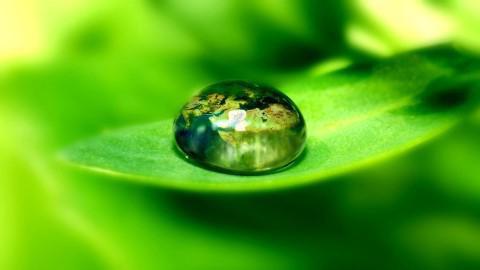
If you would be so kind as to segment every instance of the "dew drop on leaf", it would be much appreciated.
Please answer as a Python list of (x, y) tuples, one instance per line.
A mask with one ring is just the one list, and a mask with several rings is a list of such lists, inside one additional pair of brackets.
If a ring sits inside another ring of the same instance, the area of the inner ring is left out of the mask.
[(252, 174), (276, 170), (285, 167), (295, 161), (301, 154), (305, 146), (306, 136), (306, 127), (304, 119), (298, 108), (289, 97), (274, 88), (244, 81), (225, 81), (208, 86), (185, 105), (174, 121), (174, 135), (177, 146), (187, 159), (209, 168), (237, 174)]

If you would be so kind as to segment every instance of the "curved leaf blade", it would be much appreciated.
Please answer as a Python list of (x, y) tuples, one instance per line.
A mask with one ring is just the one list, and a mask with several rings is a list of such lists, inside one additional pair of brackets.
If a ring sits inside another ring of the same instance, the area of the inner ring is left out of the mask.
[(307, 149), (300, 161), (283, 171), (266, 175), (246, 176), (230, 175), (204, 169), (185, 161), (173, 146), (172, 121), (167, 120), (152, 124), (128, 128), (100, 136), (74, 145), (63, 153), (66, 160), (81, 167), (123, 177), (130, 180), (185, 189), (235, 191), (272, 189), (303, 184), (324, 179), (334, 175), (354, 169), (409, 149), (450, 128), (459, 118), (459, 111), (451, 108), (430, 106), (417, 98), (437, 79), (456, 75), (464, 67), (466, 62), (452, 57), (451, 51), (434, 50), (430, 51), (411, 53), (371, 65), (352, 68), (329, 74), (297, 81), (282, 88), (297, 104), (303, 113), (307, 123), (308, 130)]

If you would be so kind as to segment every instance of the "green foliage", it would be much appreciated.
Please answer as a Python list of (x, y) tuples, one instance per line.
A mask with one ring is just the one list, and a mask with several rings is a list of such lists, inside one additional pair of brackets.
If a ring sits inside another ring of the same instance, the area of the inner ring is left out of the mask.
[(361, 65), (321, 76), (299, 78), (281, 88), (296, 102), (304, 115), (308, 129), (307, 150), (297, 163), (281, 172), (257, 176), (241, 176), (229, 175), (206, 170), (190, 164), (177, 153), (172, 141), (172, 120), (167, 120), (154, 124), (128, 128), (80, 143), (64, 152), (65, 159), (82, 167), (105, 172), (112, 175), (123, 176), (135, 182), (146, 182), (151, 184), (201, 190), (247, 190), (270, 189), (287, 186), (292, 186), (325, 179), (330, 176), (362, 166), (383, 158), (406, 150), (427, 140), (444, 131), (458, 119), (458, 104), (435, 104), (423, 95), (427, 88), (435, 96), (435, 81), (463, 74), (471, 61), (452, 50), (444, 48), (434, 48), (427, 50), (410, 53), (376, 63)]
[[(0, 269), (321, 269), (480, 269), (479, 174), (480, 113), (469, 116), (478, 107), (473, 99), (462, 105), (478, 82), (478, 59), (468, 59), (452, 51), (435, 49), (362, 64), (367, 50), (371, 55), (391, 55), (439, 40), (454, 41), (478, 53), (478, 0), (407, 1), (401, 0), (376, 1), (254, 0), (40, 1), (18, 0), (0, 3), (0, 103)], [(272, 84), (286, 91), (307, 112), (311, 140), (303, 160), (281, 173), (250, 178), (216, 174), (188, 164), (172, 150), (169, 120), (194, 90), (223, 79), (248, 79)], [(65, 166), (54, 157), (58, 150), (76, 141), (123, 125), (128, 128), (84, 141), (68, 149), (67, 154), (81, 165), (99, 166), (120, 173), (136, 175), (123, 182), (114, 176), (88, 173)], [(310, 186), (260, 192), (224, 193), (185, 192), (158, 186), (223, 190), (232, 183), (232, 190), (295, 186), (310, 180)], [(131, 161), (148, 160), (135, 168), (117, 156), (100, 160), (101, 155), (116, 153), (129, 149), (139, 155), (126, 157)], [(164, 156), (169, 164), (187, 169), (167, 179), (172, 169), (158, 163)], [(432, 141), (435, 135), (462, 121), (466, 123)], [(319, 76), (347, 63), (356, 63), (352, 68)], [(365, 165), (400, 152), (406, 153), (369, 166)], [(136, 142), (124, 145), (126, 135), (134, 135)], [(413, 145), (429, 141), (421, 147), (405, 152)], [(447, 28), (451, 22), (458, 23), (458, 29)], [(130, 127), (151, 121), (156, 124)], [(139, 154), (139, 145), (149, 149)], [(104, 144), (113, 140), (122, 145)], [(151, 185), (139, 185), (147, 179)]]

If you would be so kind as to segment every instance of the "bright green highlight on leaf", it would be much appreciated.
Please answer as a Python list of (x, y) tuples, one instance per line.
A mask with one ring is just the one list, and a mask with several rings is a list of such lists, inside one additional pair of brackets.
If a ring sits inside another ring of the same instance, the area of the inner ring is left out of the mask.
[(298, 185), (321, 180), (365, 165), (411, 148), (431, 138), (452, 126), (458, 118), (456, 104), (446, 105), (430, 104), (421, 94), (438, 79), (453, 76), (468, 69), (470, 65), (468, 60), (451, 50), (440, 48), (435, 48), (402, 55), (377, 63), (360, 65), (339, 71), (315, 77), (307, 77), (279, 87), (296, 103), (304, 115), (308, 130), (307, 147), (305, 153), (296, 164), (281, 172), (256, 176), (237, 176), (210, 171), (190, 164), (175, 150), (172, 131), (172, 120), (166, 120), (152, 124), (128, 128), (103, 135), (77, 144), (63, 152), (64, 158), (72, 163), (85, 168), (127, 178), (131, 181), (185, 189), (234, 191), (271, 189)]

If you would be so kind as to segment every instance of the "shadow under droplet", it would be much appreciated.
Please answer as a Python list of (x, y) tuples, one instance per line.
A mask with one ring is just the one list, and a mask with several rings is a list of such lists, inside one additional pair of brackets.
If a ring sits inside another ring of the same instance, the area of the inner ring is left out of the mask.
[(197, 167), (201, 169), (232, 175), (243, 176), (258, 176), (274, 174), (279, 173), (297, 166), (299, 164), (305, 159), (308, 151), (308, 146), (303, 150), (298, 157), (288, 164), (280, 168), (270, 170), (255, 172), (256, 171), (249, 172), (241, 171), (231, 171), (227, 169), (209, 165), (195, 160), (194, 158), (190, 157), (181, 151), (174, 141), (172, 143), (171, 148), (173, 153), (179, 158), (193, 166)]

